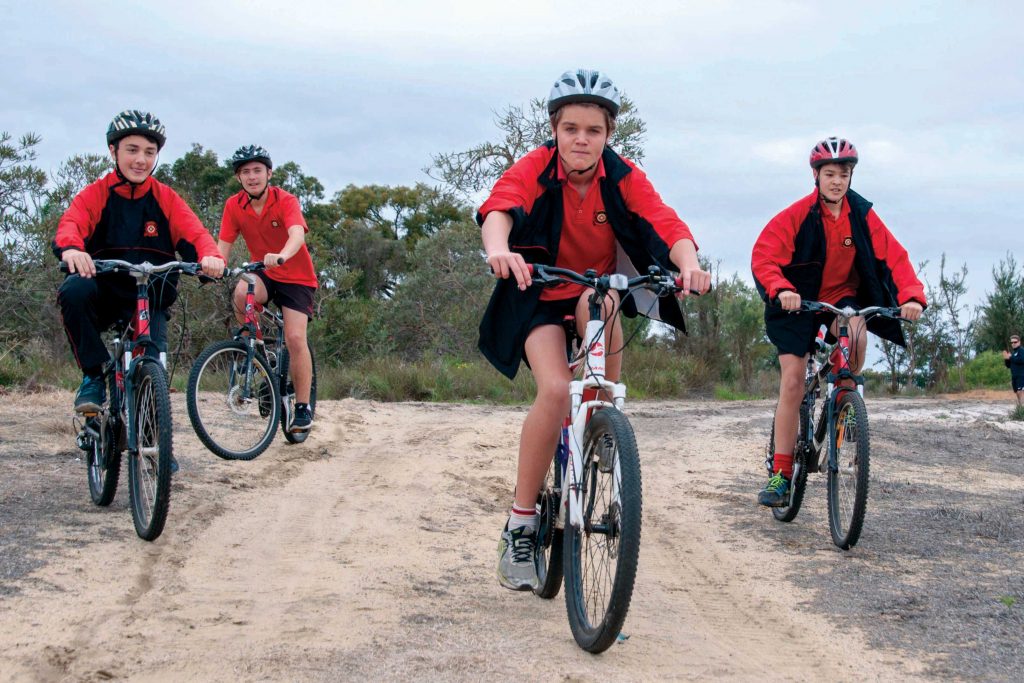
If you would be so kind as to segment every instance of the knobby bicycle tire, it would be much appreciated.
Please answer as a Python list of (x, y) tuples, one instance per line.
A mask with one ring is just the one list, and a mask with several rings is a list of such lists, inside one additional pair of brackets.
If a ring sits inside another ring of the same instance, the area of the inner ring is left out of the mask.
[(120, 423), (120, 404), (115, 375), (112, 371), (107, 377), (109, 402), (108, 406), (109, 414), (105, 425), (100, 433), (100, 440), (94, 440), (88, 459), (88, 480), (91, 499), (97, 506), (109, 506), (114, 498), (118, 483), (121, 465), (120, 431), (123, 427)]
[[(567, 522), (564, 532), (564, 563), (566, 604), (571, 630), (580, 647), (592, 653), (601, 653), (613, 644), (621, 630), (630, 605), (637, 569), (642, 521), (642, 490), (639, 458), (634, 433), (626, 417), (615, 408), (606, 407), (595, 411), (585, 431), (583, 453), (584, 468), (580, 488), (583, 504), (584, 528), (576, 529)], [(612, 485), (616, 471), (620, 478), (617, 498), (613, 496)]]
[(225, 340), (210, 345), (199, 354), (191, 369), (186, 394), (188, 414), (194, 430), (201, 442), (212, 452), (223, 459), (234, 460), (251, 460), (266, 450), (273, 441), (281, 409), (278, 390), (270, 364), (262, 353), (256, 351), (252, 359), (252, 381), (249, 398), (244, 397), (244, 379), (246, 374), (247, 344), (237, 340)]
[(130, 505), (137, 535), (147, 541), (155, 540), (163, 531), (169, 507), (171, 476), (172, 440), (171, 410), (165, 370), (157, 362), (145, 361), (136, 367), (133, 380), (134, 406), (128, 418), (134, 421), (136, 433), (136, 448), (129, 452), (129, 491)]
[[(294, 411), (295, 401), (295, 393), (293, 384), (289, 377), (290, 361), (290, 356), (287, 348), (282, 348), (279, 355), (278, 371), (280, 378), (280, 393), (286, 406), (281, 412), (281, 428), (287, 442), (293, 444), (302, 443), (309, 437), (309, 431), (301, 432), (290, 432), (289, 427), (290, 418)], [(309, 350), (312, 366), (312, 377), (309, 406), (311, 413), (315, 417), (315, 412), (317, 396), (317, 374), (315, 357), (311, 345)]]
[(545, 599), (553, 599), (559, 592), (563, 579), (563, 529), (557, 527), (557, 520), (561, 498), (561, 479), (557, 448), (538, 500), (539, 513), (538, 528), (537, 570), (540, 585), (533, 592), (538, 596)]
[(839, 548), (846, 550), (854, 546), (860, 538), (866, 513), (869, 485), (870, 451), (870, 435), (866, 407), (861, 396), (855, 391), (841, 391), (836, 401), (835, 416), (829, 435), (830, 448), (835, 449), (835, 459), (830, 461), (827, 486), (830, 529), (833, 541)]
[[(794, 465), (799, 467), (799, 474), (791, 484), (793, 488), (789, 506), (775, 508), (771, 508), (774, 518), (779, 521), (788, 523), (796, 518), (801, 508), (805, 492), (808, 473), (807, 466), (806, 448), (812, 447), (809, 439), (813, 438), (812, 434), (808, 433), (808, 424), (809, 410), (806, 403), (802, 402), (800, 407), (799, 416), (800, 423), (797, 440), (793, 453)], [(770, 452), (774, 453), (774, 444), (775, 426), (773, 422), (769, 446)]]

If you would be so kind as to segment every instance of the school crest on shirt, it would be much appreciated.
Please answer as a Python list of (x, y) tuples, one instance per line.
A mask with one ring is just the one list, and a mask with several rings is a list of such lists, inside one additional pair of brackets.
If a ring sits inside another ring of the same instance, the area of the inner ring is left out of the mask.
[(595, 211), (593, 221), (595, 225), (603, 225), (607, 224), (608, 220), (607, 213), (603, 210)]
[(272, 220), (271, 223), (272, 227), (276, 228), (279, 227), (279, 222), (276, 220)]
[(147, 221), (144, 226), (144, 235), (147, 237), (157, 237), (158, 233), (157, 225), (155, 221)]
[(846, 236), (843, 241), (843, 246), (847, 248), (852, 247), (853, 243), (852, 236)]

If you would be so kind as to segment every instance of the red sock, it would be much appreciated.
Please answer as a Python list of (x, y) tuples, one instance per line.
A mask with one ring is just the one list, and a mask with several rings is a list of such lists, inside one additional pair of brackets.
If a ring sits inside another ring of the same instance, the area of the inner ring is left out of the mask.
[(774, 472), (782, 474), (785, 478), (790, 479), (792, 478), (793, 468), (793, 458), (792, 454), (775, 453), (773, 458), (774, 468)]

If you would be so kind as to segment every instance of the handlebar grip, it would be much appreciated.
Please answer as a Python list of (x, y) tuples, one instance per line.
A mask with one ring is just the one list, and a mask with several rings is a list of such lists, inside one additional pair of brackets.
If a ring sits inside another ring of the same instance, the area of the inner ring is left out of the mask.
[[(674, 286), (680, 290), (684, 288), (683, 278), (679, 277), (675, 277), (673, 281)], [(687, 291), (691, 294), (697, 296), (702, 296), (702, 293), (698, 290), (691, 288)], [(707, 293), (710, 293), (711, 289), (710, 285)]]
[(62, 261), (60, 262), (59, 263), (59, 269), (61, 272), (66, 274), (70, 272), (69, 269), (69, 264), (66, 262)]
[(280, 256), (277, 260), (277, 264), (279, 265), (283, 265), (285, 263), (285, 259), (281, 257)]

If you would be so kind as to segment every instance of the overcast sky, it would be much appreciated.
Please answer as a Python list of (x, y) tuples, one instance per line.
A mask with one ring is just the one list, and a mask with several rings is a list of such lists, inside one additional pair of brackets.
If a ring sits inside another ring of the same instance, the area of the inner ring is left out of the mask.
[(579, 66), (603, 69), (633, 99), (648, 127), (644, 167), (662, 196), (691, 226), (703, 252), (749, 280), (750, 246), (770, 217), (813, 188), (806, 156), (816, 140), (834, 134), (852, 139), (862, 154), (853, 182), (908, 249), (914, 261), (930, 260), (929, 278), (936, 282), (941, 252), (955, 264), (968, 263), (973, 301), (991, 288), (991, 268), (1009, 250), (1024, 259), (1021, 191), (1024, 187), (1023, 11), (1021, 2), (731, 2), (725, 1), (519, 2), (256, 1), (64, 2), (0, 0), (0, 131), (40, 133), (39, 162), (50, 171), (72, 153), (105, 153), (104, 133), (111, 116), (125, 108), (150, 109), (168, 126), (163, 161), (174, 160), (195, 141), (225, 157), (241, 144), (262, 143), (278, 161), (292, 160), (323, 182), (330, 194), (349, 184), (406, 184), (430, 180), (421, 172), (435, 152), (460, 150), (497, 136), (493, 111), (545, 95), (560, 72)]

